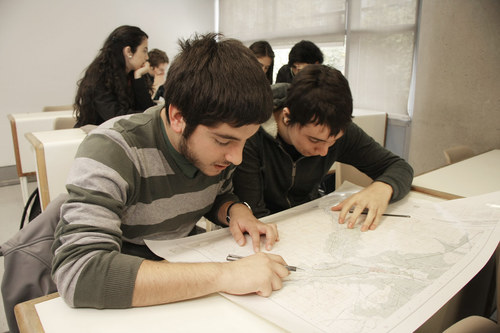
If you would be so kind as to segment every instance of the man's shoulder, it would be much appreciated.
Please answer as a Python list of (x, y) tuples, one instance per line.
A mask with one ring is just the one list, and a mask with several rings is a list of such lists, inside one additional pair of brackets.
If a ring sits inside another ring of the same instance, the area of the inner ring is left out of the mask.
[(285, 72), (283, 71), (288, 71), (289, 69), (289, 68), (288, 64), (283, 65), (279, 70), (278, 73)]
[(341, 137), (344, 138), (350, 138), (356, 136), (358, 136), (363, 134), (367, 135), (366, 134), (362, 128), (352, 121), (347, 125), (347, 126), (343, 136)]
[(114, 117), (99, 125), (98, 129), (116, 129), (122, 127), (133, 127), (139, 125), (143, 125), (151, 121), (156, 118), (160, 118), (160, 113), (164, 105), (160, 104), (151, 107), (147, 109), (143, 112), (130, 114)]

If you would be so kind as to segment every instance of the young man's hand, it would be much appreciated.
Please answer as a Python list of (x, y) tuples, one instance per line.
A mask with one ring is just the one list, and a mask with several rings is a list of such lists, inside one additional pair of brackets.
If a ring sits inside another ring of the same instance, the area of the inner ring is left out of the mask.
[(245, 232), (249, 234), (252, 239), (253, 247), (255, 252), (260, 252), (260, 239), (261, 235), (265, 235), (265, 249), (269, 251), (278, 240), (279, 242), (279, 236), (276, 224), (265, 224), (257, 219), (246, 205), (237, 203), (233, 205), (230, 210), (230, 222), (229, 227), (234, 239), (240, 246), (244, 246), (246, 242), (246, 239), (244, 235)]
[(352, 213), (348, 219), (348, 228), (353, 228), (358, 218), (366, 208), (368, 210), (366, 218), (361, 227), (361, 231), (374, 230), (379, 225), (382, 215), (386, 210), (391, 197), (392, 197), (393, 190), (391, 186), (385, 183), (376, 181), (364, 189), (346, 199), (337, 205), (331, 208), (332, 211), (340, 211), (339, 222), (341, 224), (345, 223), (347, 214), (348, 214), (352, 208)]
[(238, 260), (224, 264), (226, 269), (226, 274), (222, 274), (221, 282), (224, 287), (224, 292), (236, 295), (241, 295), (255, 292), (257, 295), (267, 297), (271, 295), (272, 291), (282, 289), (282, 279), (290, 274), (286, 267), (286, 263), (281, 256), (271, 254), (259, 253)]

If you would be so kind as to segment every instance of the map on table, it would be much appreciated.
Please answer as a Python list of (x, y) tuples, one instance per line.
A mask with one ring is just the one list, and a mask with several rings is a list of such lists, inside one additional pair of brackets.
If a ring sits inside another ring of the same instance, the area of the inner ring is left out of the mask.
[[(352, 193), (348, 191), (335, 193), (298, 207), (270, 216), (262, 221), (277, 223), (280, 239), (271, 252), (282, 255), (287, 263), (302, 268), (285, 279), (282, 289), (265, 298), (254, 295), (242, 296), (222, 295), (288, 331), (339, 332), (368, 332), (413, 331), (442, 306), (480, 270), (492, 255), (500, 239), (500, 192), (477, 197), (437, 203), (407, 198), (389, 206), (387, 213), (408, 214), (410, 218), (385, 216), (377, 230), (361, 232), (358, 224), (353, 230), (337, 223), (339, 213), (328, 209)], [(235, 243), (227, 229), (223, 229), (174, 241), (147, 241), (147, 245), (157, 254), (172, 262), (191, 262), (224, 261), (228, 254), (252, 255), (251, 241), (247, 236), (247, 245), (241, 248)]]

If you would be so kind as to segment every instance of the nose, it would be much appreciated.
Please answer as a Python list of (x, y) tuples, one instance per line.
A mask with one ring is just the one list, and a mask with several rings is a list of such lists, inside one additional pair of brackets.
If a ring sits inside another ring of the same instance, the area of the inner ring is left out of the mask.
[(227, 151), (225, 155), (225, 159), (235, 165), (237, 165), (241, 164), (242, 160), (242, 154), (244, 145), (235, 145), (235, 146), (231, 148)]
[(327, 155), (329, 146), (328, 144), (324, 144), (319, 146), (318, 146), (316, 151), (317, 151), (318, 154), (323, 157)]

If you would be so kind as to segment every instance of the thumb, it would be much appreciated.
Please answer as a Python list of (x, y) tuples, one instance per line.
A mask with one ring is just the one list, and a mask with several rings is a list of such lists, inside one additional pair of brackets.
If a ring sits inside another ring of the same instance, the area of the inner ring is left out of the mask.
[(332, 211), (337, 211), (341, 210), (343, 206), (343, 202), (340, 203), (332, 207), (331, 208)]

